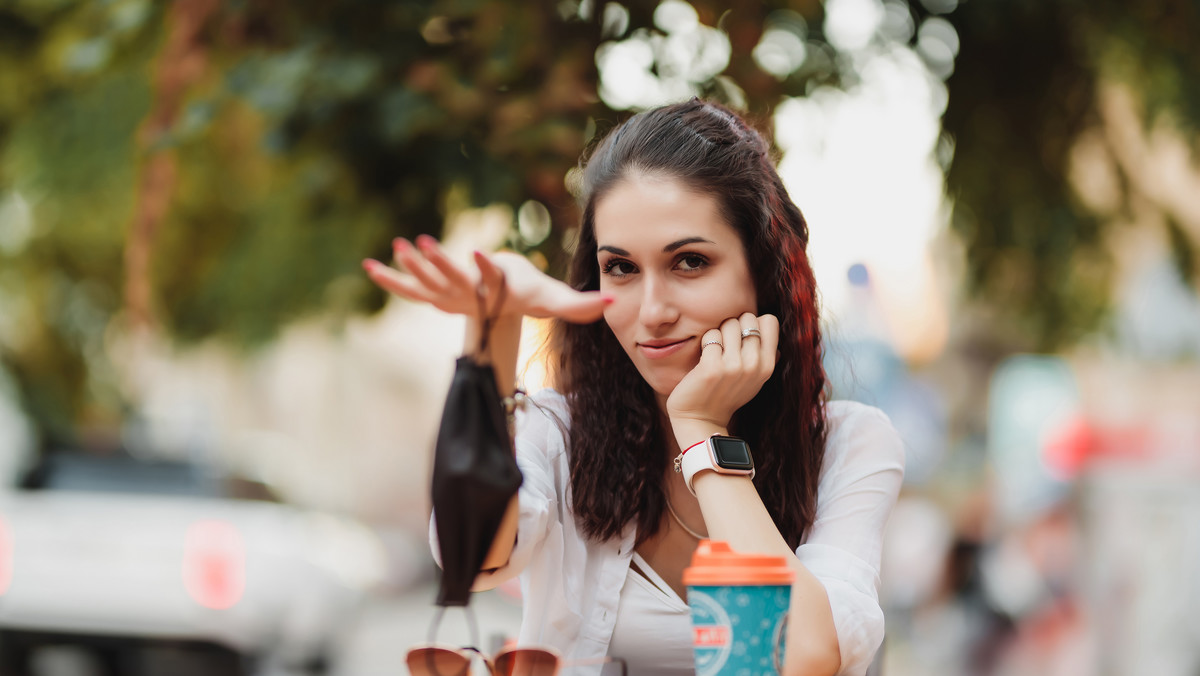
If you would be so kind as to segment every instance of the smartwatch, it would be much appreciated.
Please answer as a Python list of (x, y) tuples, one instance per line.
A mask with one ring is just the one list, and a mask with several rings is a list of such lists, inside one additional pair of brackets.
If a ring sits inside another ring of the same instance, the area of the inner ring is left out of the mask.
[(752, 479), (755, 474), (754, 463), (747, 442), (739, 438), (728, 436), (714, 435), (684, 450), (677, 459), (677, 470), (682, 472), (688, 489), (694, 496), (693, 479), (696, 474), (705, 470), (711, 470), (721, 474), (747, 476)]

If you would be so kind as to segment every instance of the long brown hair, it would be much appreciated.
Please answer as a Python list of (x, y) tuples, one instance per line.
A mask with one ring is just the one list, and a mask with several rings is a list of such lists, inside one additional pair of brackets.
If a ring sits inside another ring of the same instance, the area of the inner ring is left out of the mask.
[[(783, 187), (763, 137), (734, 113), (721, 106), (695, 99), (637, 114), (609, 134), (584, 163), (582, 185), (583, 216), (576, 250), (570, 268), (569, 283), (580, 291), (600, 288), (594, 215), (597, 201), (632, 171), (677, 179), (694, 190), (718, 196), (725, 219), (737, 230), (745, 249), (758, 299), (758, 314), (774, 314), (780, 319), (780, 356), (774, 372), (760, 392), (734, 415), (729, 429), (749, 442), (757, 464), (756, 487), (781, 534), (794, 549), (815, 518), (817, 484), (824, 451), (826, 425), (823, 404), (825, 386), (816, 289), (806, 251), (808, 233), (806, 221)], [(631, 520), (636, 522), (639, 544), (658, 530), (666, 499), (661, 482), (668, 466), (667, 433), (651, 388), (642, 378), (605, 322), (583, 325), (556, 321), (550, 339), (559, 356), (556, 385), (567, 397), (570, 414), (569, 445), (572, 506), (578, 524), (587, 536), (602, 540), (617, 537)]]

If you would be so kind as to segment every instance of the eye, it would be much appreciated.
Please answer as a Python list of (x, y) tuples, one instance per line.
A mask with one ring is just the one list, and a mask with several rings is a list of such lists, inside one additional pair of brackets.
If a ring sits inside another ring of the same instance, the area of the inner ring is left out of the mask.
[(707, 267), (709, 263), (705, 257), (697, 254), (685, 254), (679, 258), (676, 267), (685, 272), (693, 272)]
[(624, 277), (637, 272), (637, 267), (627, 260), (618, 258), (612, 258), (603, 264), (602, 269), (603, 274), (615, 277)]

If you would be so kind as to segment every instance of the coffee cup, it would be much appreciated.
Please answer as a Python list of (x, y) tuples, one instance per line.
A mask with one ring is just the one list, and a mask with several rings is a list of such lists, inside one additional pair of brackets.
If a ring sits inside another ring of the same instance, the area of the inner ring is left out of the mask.
[(702, 540), (692, 558), (691, 565), (683, 573), (692, 620), (696, 676), (719, 676), (779, 674), (782, 670), (788, 612), (794, 573), (783, 556), (734, 552), (727, 542)]

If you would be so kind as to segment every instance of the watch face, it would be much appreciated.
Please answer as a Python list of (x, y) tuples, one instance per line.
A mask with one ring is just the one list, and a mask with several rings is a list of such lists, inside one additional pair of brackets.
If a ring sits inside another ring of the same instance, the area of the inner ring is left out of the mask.
[(754, 466), (748, 445), (744, 440), (733, 437), (715, 436), (711, 439), (716, 463), (719, 467), (736, 470), (752, 470)]

